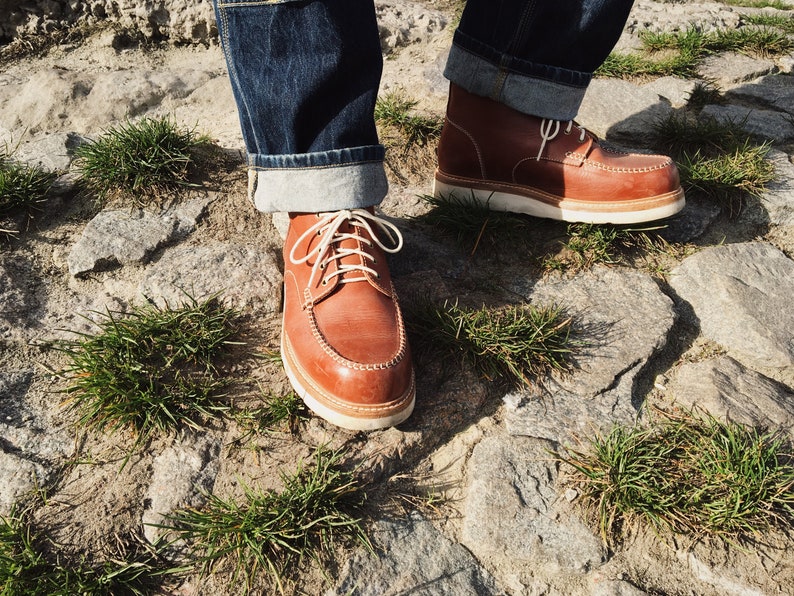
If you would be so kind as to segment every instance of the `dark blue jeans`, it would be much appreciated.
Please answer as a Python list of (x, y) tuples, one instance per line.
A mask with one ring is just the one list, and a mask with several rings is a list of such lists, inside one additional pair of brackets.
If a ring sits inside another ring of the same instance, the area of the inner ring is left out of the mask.
[[(252, 198), (260, 211), (329, 211), (379, 204), (388, 190), (382, 161), (385, 153), (378, 140), (373, 114), (382, 67), (382, 60), (373, 0), (215, 0), (216, 16), (248, 154)], [(634, 0), (468, 0), (448, 60), (444, 76), (472, 93), (487, 96), (526, 113), (558, 120), (574, 119), (592, 74), (616, 44)]]

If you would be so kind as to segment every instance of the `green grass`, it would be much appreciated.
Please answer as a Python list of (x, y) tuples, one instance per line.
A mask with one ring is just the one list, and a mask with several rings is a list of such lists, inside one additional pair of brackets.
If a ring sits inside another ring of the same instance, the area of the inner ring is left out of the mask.
[(300, 422), (309, 418), (308, 410), (300, 397), (295, 392), (291, 391), (285, 394), (263, 394), (265, 404), (259, 408), (247, 409), (236, 413), (234, 417), (240, 425), (252, 434), (273, 431), (286, 430), (293, 434), (297, 432)]
[[(138, 547), (137, 552), (123, 553), (117, 558), (91, 565), (84, 561), (65, 562), (60, 554), (55, 557), (45, 554), (46, 537), (35, 533), (26, 516), (13, 511), (8, 517), (0, 517), (0, 593), (4, 596), (73, 596), (77, 595), (106, 596), (145, 596), (156, 592), (166, 577), (181, 573), (185, 570), (171, 566), (159, 551), (159, 547)], [(52, 544), (48, 551), (58, 550)]]
[(557, 455), (576, 470), (576, 480), (586, 503), (595, 513), (604, 540), (611, 541), (638, 519), (658, 530), (735, 540), (761, 537), (773, 527), (791, 529), (794, 524), (794, 469), (781, 439), (735, 423), (723, 423), (710, 416), (700, 417), (686, 415), (676, 418), (665, 418), (646, 428), (617, 426), (608, 435), (595, 437), (586, 451), (570, 450), (567, 455)]
[(168, 118), (144, 118), (136, 122), (129, 122), (109, 129), (95, 141), (80, 146), (75, 152), (76, 160), (84, 185), (103, 199), (117, 196), (130, 200), (137, 205), (144, 205), (157, 199), (168, 191), (191, 185), (189, 177), (192, 170), (211, 146), (207, 139), (190, 130), (181, 130)]
[(675, 115), (659, 122), (653, 131), (656, 142), (661, 150), (672, 155), (679, 167), (683, 184), (686, 189), (695, 191), (728, 205), (745, 195), (758, 195), (763, 192), (767, 184), (775, 178), (774, 166), (766, 159), (770, 146), (766, 143), (758, 144), (735, 123), (706, 119), (694, 120)]
[(755, 8), (764, 8), (769, 7), (781, 10), (790, 10), (791, 6), (787, 3), (780, 0), (716, 0), (726, 5)]
[(787, 34), (789, 25), (780, 19), (768, 20), (761, 18), (754, 24), (736, 29), (727, 29), (706, 33), (695, 27), (675, 32), (642, 32), (640, 36), (645, 52), (640, 54), (611, 53), (595, 73), (601, 76), (626, 78), (642, 76), (669, 76), (690, 77), (695, 74), (698, 63), (709, 54), (731, 51), (765, 55), (781, 55), (791, 52), (794, 47), (794, 41)]
[(678, 164), (683, 182), (688, 189), (697, 191), (728, 205), (735, 199), (739, 199), (744, 195), (759, 196), (765, 189), (767, 183), (775, 179), (774, 165), (766, 159), (770, 145), (759, 146), (749, 143), (729, 153), (712, 157), (705, 156), (698, 152), (694, 154), (685, 154)]
[(72, 401), (72, 407), (80, 412), (79, 423), (96, 429), (115, 431), (122, 428), (134, 429), (142, 442), (154, 431), (168, 432), (185, 425), (196, 428), (199, 419), (212, 417), (229, 408), (219, 399), (225, 381), (219, 374), (217, 363), (224, 355), (237, 331), (238, 313), (222, 305), (215, 296), (200, 302), (192, 298), (177, 308), (159, 308), (153, 305), (133, 308), (128, 314), (107, 313), (98, 323), (99, 331), (96, 335), (80, 334), (80, 339), (59, 344), (71, 361), (65, 372), (71, 383), (66, 390)]
[(784, 32), (765, 26), (754, 25), (733, 29), (728, 29), (705, 33), (693, 27), (686, 30), (672, 33), (659, 33), (645, 32), (641, 37), (645, 49), (654, 52), (665, 50), (676, 50), (684, 56), (696, 61), (709, 54), (728, 51), (748, 52), (769, 55), (776, 55), (788, 52), (794, 47), (794, 42), (786, 36)]
[(628, 257), (639, 257), (646, 260), (653, 255), (675, 253), (674, 248), (654, 233), (664, 228), (666, 224), (654, 225), (642, 228), (618, 226), (606, 224), (571, 223), (567, 226), (567, 239), (560, 241), (564, 250), (557, 254), (546, 256), (542, 261), (542, 271), (578, 271), (589, 268), (596, 264), (604, 264), (608, 265), (625, 263)]
[(754, 15), (744, 15), (743, 19), (752, 24), (761, 27), (769, 27), (779, 29), (788, 34), (794, 34), (794, 17), (789, 14), (785, 15), (771, 14), (756, 14)]
[[(9, 223), (18, 218), (29, 219), (33, 213), (40, 210), (46, 201), (48, 192), (55, 177), (53, 174), (41, 169), (13, 162), (7, 155), (0, 154), (0, 221), (11, 220)], [(19, 233), (17, 229), (11, 228), (7, 229), (0, 223), (0, 238), (13, 236)]]
[(394, 127), (402, 132), (407, 138), (406, 146), (409, 147), (414, 144), (425, 145), (431, 140), (437, 138), (440, 134), (443, 122), (441, 118), (430, 117), (412, 113), (418, 102), (407, 98), (402, 91), (392, 91), (378, 98), (375, 106), (374, 115), (377, 122)]
[(421, 361), (424, 356), (437, 357), (443, 361), (473, 368), (483, 378), (516, 386), (526, 385), (553, 370), (564, 371), (570, 369), (572, 319), (557, 307), (539, 307), (526, 304), (512, 305), (501, 308), (467, 308), (448, 302), (439, 307), (427, 301), (416, 300), (406, 304), (406, 324), (412, 336), (412, 343)]
[(626, 245), (626, 241), (629, 231), (610, 225), (578, 224), (570, 224), (568, 228), (569, 237), (565, 245), (576, 257), (581, 267), (587, 267), (595, 263), (612, 264), (620, 262), (619, 249)]
[(654, 77), (669, 76), (676, 76), (687, 77), (693, 75), (696, 62), (680, 56), (673, 56), (660, 60), (656, 60), (637, 54), (626, 54), (618, 52), (612, 52), (595, 72), (597, 76), (616, 78), (626, 78), (648, 76)]
[(695, 85), (687, 100), (687, 107), (698, 112), (706, 105), (719, 105), (727, 103), (721, 92), (713, 83), (698, 81)]
[(496, 248), (503, 242), (521, 245), (525, 245), (531, 232), (526, 220), (510, 213), (499, 211), (494, 211), (473, 196), (466, 199), (453, 195), (434, 197), (429, 195), (421, 197), (431, 208), (424, 214), (414, 217), (414, 221), (431, 226), (447, 237), (452, 238), (458, 246), (473, 255), (482, 247), (488, 250)]
[(284, 593), (284, 580), (293, 575), (307, 559), (322, 563), (336, 545), (355, 542), (369, 547), (370, 543), (364, 531), (359, 513), (365, 501), (365, 492), (354, 474), (341, 468), (343, 453), (318, 448), (309, 464), (301, 463), (293, 474), (282, 473), (283, 490), (279, 491), (263, 491), (246, 486), (242, 502), (210, 495), (204, 507), (177, 511), (169, 519), (169, 529), (188, 542), (192, 553), (204, 565), (205, 573), (213, 572), (222, 562), (233, 566), (233, 585), (242, 576), (250, 590), (258, 574), (265, 573), (280, 591)]

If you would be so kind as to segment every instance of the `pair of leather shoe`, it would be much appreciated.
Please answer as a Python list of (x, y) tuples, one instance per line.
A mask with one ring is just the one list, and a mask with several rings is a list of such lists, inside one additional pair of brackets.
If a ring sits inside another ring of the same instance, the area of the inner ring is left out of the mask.
[[(282, 335), (282, 360), (293, 387), (315, 413), (338, 426), (354, 430), (371, 430), (400, 424), (412, 413), (415, 400), (415, 379), (402, 316), (388, 270), (385, 253), (398, 251), (403, 243), (397, 227), (368, 210), (356, 209), (325, 214), (292, 214), (284, 249), (285, 269), (285, 299)], [(558, 220), (598, 223), (634, 223), (660, 219), (677, 213), (685, 204), (676, 167), (669, 157), (619, 152), (602, 146), (596, 137), (573, 122), (567, 123), (525, 115), (488, 98), (476, 96), (452, 84), (446, 118), (438, 148), (438, 168), (435, 175), (434, 194), (479, 201), (493, 209), (529, 214)]]

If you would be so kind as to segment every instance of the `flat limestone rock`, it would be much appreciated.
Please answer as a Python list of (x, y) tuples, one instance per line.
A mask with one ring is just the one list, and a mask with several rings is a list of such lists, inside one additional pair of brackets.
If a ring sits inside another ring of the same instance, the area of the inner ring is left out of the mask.
[(752, 57), (738, 53), (729, 52), (709, 56), (702, 61), (697, 69), (699, 78), (716, 82), (721, 88), (729, 88), (778, 71), (775, 62), (771, 60)]
[(594, 79), (589, 86), (577, 117), (577, 121), (600, 137), (616, 141), (632, 141), (636, 143), (637, 139), (647, 139), (655, 123), (669, 115), (672, 111), (671, 105), (660, 98), (659, 93), (649, 88), (644, 88), (628, 81), (613, 79)]
[(717, 359), (685, 364), (678, 368), (672, 380), (666, 387), (666, 394), (685, 407), (702, 409), (721, 419), (778, 432), (794, 435), (794, 392), (784, 385), (747, 368), (728, 356), (722, 356)]
[(794, 262), (779, 250), (767, 243), (755, 242), (709, 247), (683, 261), (670, 275), (670, 285), (680, 298), (691, 306), (689, 317), (693, 323), (699, 324), (702, 335), (727, 349), (728, 353), (744, 363), (757, 368), (769, 367), (781, 368), (794, 366), (794, 311), (791, 307), (791, 298), (794, 294)]
[(47, 475), (43, 467), (39, 464), (11, 453), (0, 450), (0, 515), (7, 516), (16, 502), (37, 487), (43, 485), (47, 479)]
[(693, 91), (697, 85), (697, 81), (671, 76), (661, 77), (643, 85), (642, 88), (656, 93), (662, 98), (669, 102), (673, 108), (680, 108), (686, 105)]
[(754, 103), (760, 106), (768, 106), (794, 115), (794, 76), (769, 75), (752, 82), (733, 88), (725, 95), (728, 100), (738, 100), (743, 102)]
[(131, 212), (127, 210), (107, 210), (100, 213), (89, 222), (67, 258), (69, 271), (74, 277), (114, 265), (146, 263), (154, 251), (171, 242), (183, 238), (193, 230), (198, 220), (203, 214), (212, 198), (205, 197), (192, 200), (161, 213), (154, 213), (141, 209)]
[(225, 301), (237, 308), (258, 308), (263, 315), (278, 312), (281, 298), (282, 276), (274, 257), (262, 247), (220, 243), (206, 246), (181, 246), (168, 250), (159, 260), (148, 267), (138, 289), (140, 293), (160, 305), (169, 304), (173, 306), (186, 300), (186, 293), (198, 299), (220, 292)]
[(144, 534), (149, 541), (153, 543), (163, 534), (164, 530), (154, 526), (166, 522), (166, 516), (172, 513), (178, 508), (200, 505), (204, 499), (202, 493), (211, 493), (219, 465), (220, 443), (205, 434), (195, 436), (189, 433), (181, 436), (177, 441), (155, 457), (152, 466), (152, 479), (146, 494), (144, 512), (142, 518)]
[(572, 354), (573, 370), (570, 374), (556, 375), (554, 379), (557, 386), (588, 399), (609, 389), (624, 372), (646, 361), (666, 344), (666, 337), (676, 318), (672, 302), (659, 288), (650, 276), (638, 271), (602, 266), (598, 266), (570, 278), (552, 275), (535, 284), (527, 295), (533, 305), (559, 305), (573, 320)]
[(561, 305), (574, 320), (573, 349), (573, 369), (569, 374), (552, 376), (533, 392), (516, 393), (506, 396), (506, 422), (510, 434), (534, 436), (568, 444), (579, 436), (588, 436), (596, 429), (606, 429), (616, 422), (630, 424), (636, 419), (639, 396), (634, 395), (635, 379), (652, 357), (666, 345), (668, 335), (676, 319), (672, 301), (664, 295), (650, 276), (636, 271), (599, 266), (572, 278), (550, 277), (534, 285), (529, 291), (515, 288), (518, 293), (527, 294), (534, 305)]
[(792, 198), (794, 194), (794, 165), (788, 155), (781, 151), (772, 149), (767, 156), (770, 162), (774, 165), (776, 173), (776, 179), (766, 185), (766, 189), (759, 197), (761, 204), (764, 208), (768, 217), (768, 224), (781, 227), (794, 226), (794, 202)]
[(487, 437), (476, 445), (468, 464), (469, 485), (463, 515), (462, 543), (480, 559), (488, 561), (491, 567), (507, 575), (520, 572), (528, 566), (539, 573), (542, 567), (552, 576), (563, 574), (583, 574), (605, 562), (606, 552), (600, 539), (575, 516), (557, 515), (561, 499), (556, 490), (557, 469), (548, 451), (551, 445), (542, 441), (501, 435)]
[(452, 594), (463, 596), (487, 596), (505, 593), (466, 548), (450, 540), (419, 514), (415, 512), (401, 519), (383, 519), (376, 522), (370, 533), (376, 552), (371, 553), (359, 548), (342, 568), (337, 586), (326, 592), (324, 596), (396, 596), (419, 592), (424, 596), (446, 596)]
[(701, 112), (701, 117), (712, 118), (720, 122), (732, 122), (748, 133), (767, 141), (771, 140), (777, 143), (784, 143), (794, 139), (794, 126), (790, 115), (781, 112), (731, 105), (724, 106), (718, 105), (706, 105)]

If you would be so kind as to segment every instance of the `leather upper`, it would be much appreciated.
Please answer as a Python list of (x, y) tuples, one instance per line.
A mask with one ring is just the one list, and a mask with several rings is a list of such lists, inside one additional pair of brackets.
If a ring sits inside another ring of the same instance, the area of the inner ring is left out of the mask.
[[(316, 214), (293, 215), (284, 248), (285, 268), (284, 332), (290, 361), (315, 399), (322, 400), (331, 408), (355, 416), (378, 416), (384, 409), (397, 408), (413, 394), (413, 372), (410, 354), (401, 314), (383, 250), (372, 239), (372, 234), (366, 225), (355, 225), (356, 217), (343, 221), (334, 234), (338, 240), (322, 246), (329, 230), (322, 228), (305, 234), (322, 219)], [(304, 262), (297, 264), (293, 260), (306, 258)]]
[[(539, 189), (560, 199), (567, 198), (586, 201), (611, 200), (634, 200), (668, 193), (680, 188), (679, 174), (673, 161), (666, 156), (619, 152), (603, 146), (594, 135), (575, 124), (546, 120), (524, 114), (493, 100), (472, 94), (453, 84), (451, 88), (445, 124), (443, 128), (438, 150), (439, 172), (445, 175), (474, 180), (498, 181), (506, 184)], [(542, 131), (544, 125), (554, 127), (547, 133), (557, 132), (544, 142)]]

